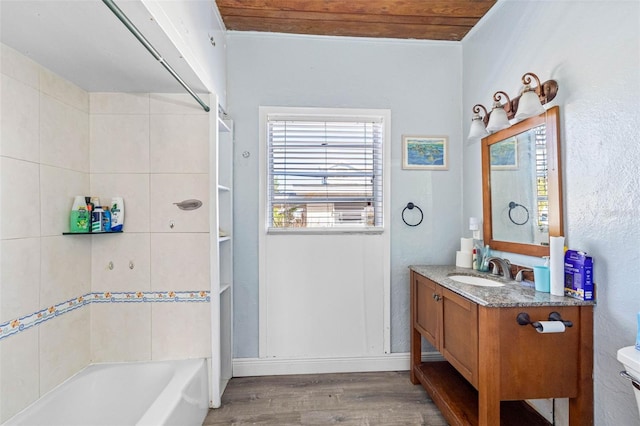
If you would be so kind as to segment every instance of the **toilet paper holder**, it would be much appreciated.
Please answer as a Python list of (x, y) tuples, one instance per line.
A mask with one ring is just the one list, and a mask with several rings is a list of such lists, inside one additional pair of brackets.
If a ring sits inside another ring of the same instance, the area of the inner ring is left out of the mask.
[[(517, 315), (516, 320), (518, 324), (522, 326), (526, 325), (530, 325), (538, 331), (542, 330), (543, 328), (542, 324), (538, 321), (532, 322), (528, 313), (522, 312)], [(573, 325), (572, 321), (563, 320), (560, 313), (553, 311), (548, 315), (548, 321), (559, 321), (563, 323), (565, 327), (572, 327)]]

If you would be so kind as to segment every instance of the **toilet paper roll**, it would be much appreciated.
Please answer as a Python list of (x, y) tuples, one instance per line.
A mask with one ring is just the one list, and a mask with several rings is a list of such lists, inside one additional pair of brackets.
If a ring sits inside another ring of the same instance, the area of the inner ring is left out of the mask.
[(467, 268), (471, 268), (472, 266), (472, 253), (470, 252), (458, 251), (456, 253), (456, 266), (458, 267)]
[(472, 253), (473, 251), (473, 238), (461, 238), (460, 241), (460, 251), (464, 252), (468, 252)]
[(540, 324), (540, 327), (536, 327), (536, 330), (540, 333), (560, 333), (565, 332), (565, 325), (560, 321), (539, 321), (536, 323)]
[(550, 294), (557, 296), (564, 296), (564, 237), (560, 236), (558, 237), (550, 237)]

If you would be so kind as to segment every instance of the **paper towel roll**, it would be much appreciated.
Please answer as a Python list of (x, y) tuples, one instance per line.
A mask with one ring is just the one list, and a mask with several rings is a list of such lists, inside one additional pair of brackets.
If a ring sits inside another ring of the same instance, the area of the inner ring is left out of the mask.
[(472, 266), (472, 252), (458, 251), (456, 253), (456, 266), (458, 267), (467, 268), (471, 268)]
[(564, 237), (560, 236), (558, 237), (550, 237), (550, 294), (557, 296), (564, 296)]
[(473, 238), (461, 238), (460, 241), (460, 251), (464, 252), (468, 252), (472, 253), (473, 251)]
[(539, 327), (536, 327), (536, 330), (540, 333), (560, 333), (565, 332), (565, 325), (560, 321), (538, 321)]

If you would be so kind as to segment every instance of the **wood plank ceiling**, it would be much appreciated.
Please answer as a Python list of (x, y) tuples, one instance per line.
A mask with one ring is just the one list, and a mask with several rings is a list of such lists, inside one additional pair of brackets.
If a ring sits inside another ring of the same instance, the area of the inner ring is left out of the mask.
[(228, 30), (273, 32), (316, 35), (414, 39), (447, 40), (460, 41), (490, 8), (495, 4), (496, 0), (215, 0)]

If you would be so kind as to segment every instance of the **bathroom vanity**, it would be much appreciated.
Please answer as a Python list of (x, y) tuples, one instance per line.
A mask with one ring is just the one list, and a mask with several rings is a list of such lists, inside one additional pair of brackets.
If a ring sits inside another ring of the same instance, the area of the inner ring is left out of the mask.
[[(448, 266), (412, 266), (410, 282), (411, 302), (411, 360), (410, 375), (412, 383), (423, 385), (450, 425), (476, 425), (485, 426), (508, 425), (546, 425), (550, 424), (522, 400), (529, 399), (552, 398), (569, 398), (570, 426), (593, 425), (593, 303), (538, 292), (513, 281), (507, 282), (501, 287), (484, 287), (456, 282), (448, 277), (454, 274), (471, 274), (476, 271)], [(563, 333), (540, 333), (530, 324), (520, 325), (517, 321), (518, 314), (527, 313), (532, 321), (548, 321), (550, 312), (557, 312), (567, 324)], [(446, 361), (422, 363), (422, 337), (437, 349)]]

